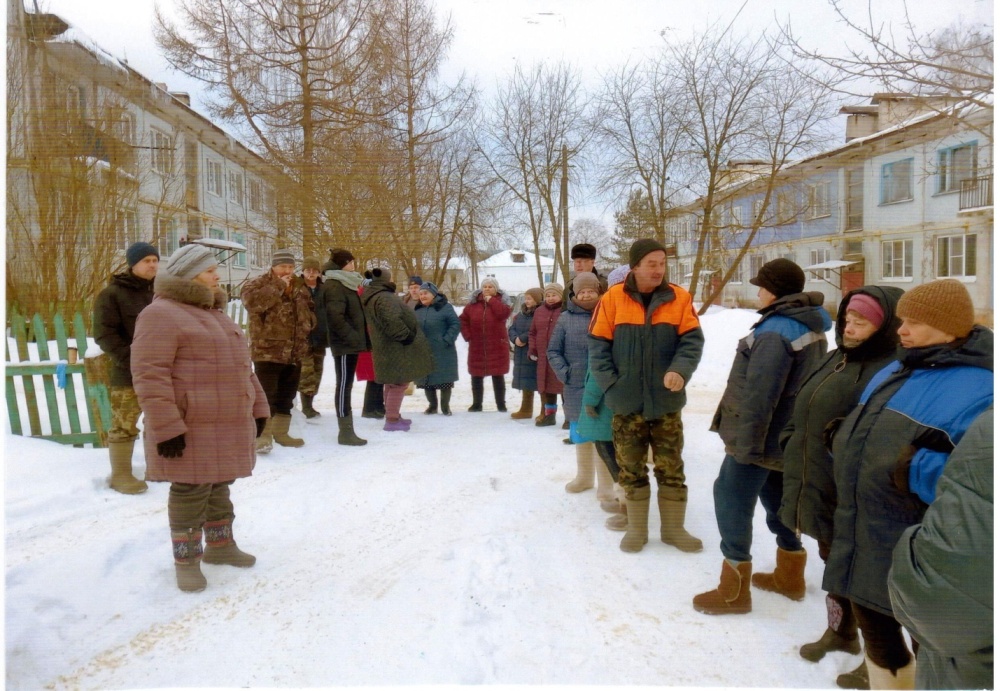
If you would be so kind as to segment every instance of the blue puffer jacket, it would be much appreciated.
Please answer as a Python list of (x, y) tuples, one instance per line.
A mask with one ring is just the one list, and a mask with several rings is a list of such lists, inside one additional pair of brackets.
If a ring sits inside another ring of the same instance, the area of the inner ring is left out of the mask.
[(592, 312), (571, 301), (566, 310), (560, 315), (551, 335), (546, 353), (550, 365), (558, 378), (563, 384), (564, 411), (566, 418), (572, 422), (577, 421), (581, 415), (585, 380), (588, 368), (589, 326)]
[[(906, 528), (921, 521), (928, 505), (915, 493), (935, 484), (943, 463), (977, 415), (993, 403), (993, 332), (977, 325), (967, 339), (953, 343), (901, 351), (901, 358), (874, 375), (857, 406), (845, 419), (834, 438), (833, 455), (838, 504), (834, 516), (834, 537), (823, 580), (824, 589), (892, 617), (887, 582), (893, 548)], [(914, 476), (921, 486), (909, 486)]]
[[(529, 359), (529, 334), (535, 308), (528, 309), (526, 305), (522, 305), (520, 312), (514, 317), (511, 324), (508, 328), (508, 336), (513, 349), (513, 369), (512, 388), (524, 391), (537, 391), (537, 363)], [(517, 346), (515, 342), (519, 338), (525, 345)]]
[(796, 396), (803, 381), (820, 363), (827, 350), (826, 332), (833, 325), (830, 316), (822, 307), (823, 294), (816, 292), (785, 295), (758, 312), (763, 316), (752, 328), (750, 333), (739, 341), (725, 390), (710, 429), (719, 433), (725, 445), (725, 451), (740, 463), (757, 465), (776, 470), (782, 470), (783, 456), (779, 440), (782, 431), (791, 417)]

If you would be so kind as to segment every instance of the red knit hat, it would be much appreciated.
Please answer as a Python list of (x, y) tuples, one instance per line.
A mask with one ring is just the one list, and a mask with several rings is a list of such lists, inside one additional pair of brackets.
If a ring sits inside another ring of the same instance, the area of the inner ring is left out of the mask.
[(870, 322), (877, 328), (881, 326), (884, 320), (884, 310), (877, 300), (872, 296), (862, 293), (857, 293), (851, 299), (847, 306), (847, 311), (854, 311)]

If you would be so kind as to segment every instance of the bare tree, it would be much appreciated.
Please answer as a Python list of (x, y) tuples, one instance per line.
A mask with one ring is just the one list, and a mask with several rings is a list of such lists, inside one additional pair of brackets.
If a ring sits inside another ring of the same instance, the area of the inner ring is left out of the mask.
[(974, 25), (959, 20), (948, 26), (928, 31), (920, 30), (911, 19), (906, 2), (898, 25), (878, 23), (874, 20), (870, 1), (868, 12), (859, 17), (850, 15), (841, 0), (828, 0), (839, 21), (860, 44), (857, 48), (845, 47), (841, 54), (830, 54), (808, 46), (806, 41), (796, 35), (789, 20), (781, 26), (782, 41), (791, 48), (787, 65), (796, 70), (811, 62), (819, 63), (833, 69), (836, 75), (834, 79), (827, 78), (826, 85), (838, 93), (855, 97), (866, 97), (874, 90), (910, 94), (920, 100), (923, 108), (945, 114), (980, 132), (992, 142), (992, 128), (985, 128), (969, 117), (968, 105), (993, 111), (994, 38), (992, 26), (987, 24)]

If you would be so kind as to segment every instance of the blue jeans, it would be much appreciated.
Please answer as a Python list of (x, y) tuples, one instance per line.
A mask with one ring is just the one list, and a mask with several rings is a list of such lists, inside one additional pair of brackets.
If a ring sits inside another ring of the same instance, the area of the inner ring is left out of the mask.
[(783, 488), (783, 473), (755, 465), (738, 463), (731, 455), (726, 455), (714, 485), (714, 499), (717, 522), (721, 537), (721, 550), (725, 558), (738, 562), (751, 561), (751, 552), (754, 514), (758, 497), (765, 510), (767, 526), (776, 537), (778, 547), (788, 551), (802, 550), (801, 542), (789, 528), (782, 523), (778, 517)]

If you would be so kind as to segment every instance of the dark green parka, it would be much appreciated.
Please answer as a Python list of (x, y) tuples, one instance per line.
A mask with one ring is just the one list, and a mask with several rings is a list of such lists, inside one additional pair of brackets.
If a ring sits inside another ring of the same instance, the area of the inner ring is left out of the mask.
[(372, 283), (364, 288), (361, 298), (371, 337), (373, 361), (376, 381), (386, 384), (403, 384), (419, 380), (434, 369), (431, 348), (418, 323), (413, 310), (409, 309), (395, 293), (395, 284), (378, 269), (374, 269)]

